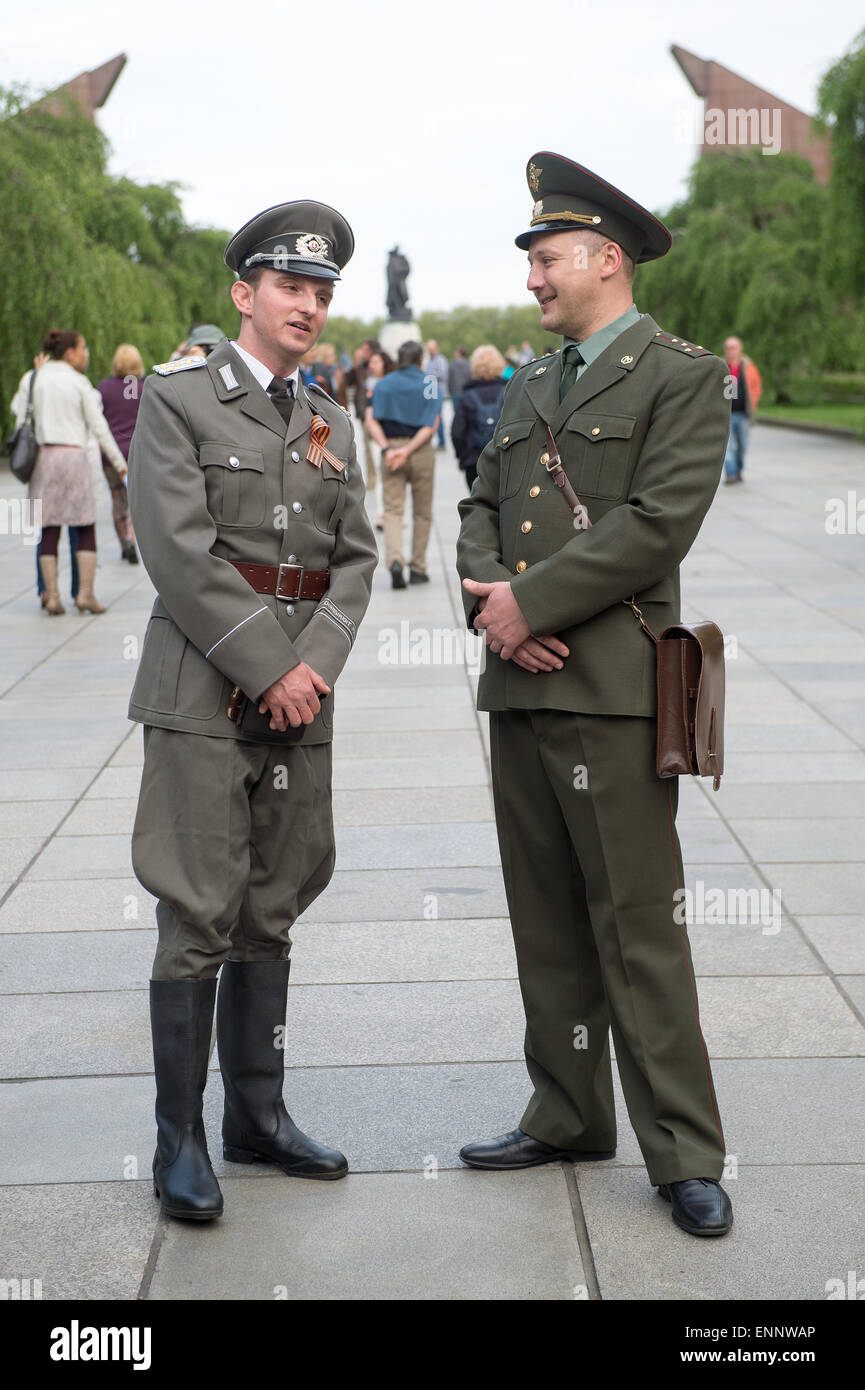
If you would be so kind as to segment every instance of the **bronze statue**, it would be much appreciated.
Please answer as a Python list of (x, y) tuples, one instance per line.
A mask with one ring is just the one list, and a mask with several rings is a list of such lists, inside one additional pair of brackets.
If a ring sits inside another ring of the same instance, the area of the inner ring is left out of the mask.
[(408, 304), (407, 278), (411, 268), (406, 257), (400, 251), (396, 245), (389, 253), (387, 268), (387, 308), (390, 320), (400, 322), (411, 322), (412, 314)]

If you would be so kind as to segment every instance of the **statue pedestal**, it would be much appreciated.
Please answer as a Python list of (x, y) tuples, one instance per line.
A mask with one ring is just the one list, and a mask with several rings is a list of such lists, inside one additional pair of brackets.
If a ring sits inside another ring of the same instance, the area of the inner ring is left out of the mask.
[(383, 349), (396, 361), (398, 350), (401, 345), (408, 341), (422, 342), (421, 328), (416, 321), (400, 321), (389, 319), (382, 326), (378, 336)]

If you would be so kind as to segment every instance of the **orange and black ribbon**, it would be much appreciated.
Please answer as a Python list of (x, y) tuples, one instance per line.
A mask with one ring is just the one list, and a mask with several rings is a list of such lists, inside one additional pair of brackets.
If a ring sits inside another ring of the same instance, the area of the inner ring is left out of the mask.
[(345, 467), (344, 462), (334, 455), (326, 446), (326, 442), (330, 434), (330, 427), (320, 415), (314, 413), (311, 424), (311, 438), (310, 445), (307, 455), (307, 461), (320, 468), (325, 459), (335, 470), (341, 473)]

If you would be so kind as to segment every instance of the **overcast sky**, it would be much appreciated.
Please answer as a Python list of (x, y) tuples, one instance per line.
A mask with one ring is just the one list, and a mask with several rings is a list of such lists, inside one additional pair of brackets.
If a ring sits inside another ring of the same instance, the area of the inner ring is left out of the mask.
[(111, 0), (44, 0), (0, 17), (0, 83), (50, 88), (125, 51), (129, 62), (98, 119), (112, 146), (111, 170), (142, 182), (178, 181), (188, 221), (234, 230), (262, 207), (297, 198), (316, 198), (340, 208), (354, 228), (358, 248), (337, 291), (334, 312), (367, 317), (384, 312), (384, 267), (388, 248), (398, 241), (411, 262), (410, 292), (414, 310), (527, 302), (525, 254), (513, 247), (513, 237), (528, 225), (532, 206), (523, 171), (532, 152), (550, 148), (586, 165), (656, 211), (678, 198), (696, 149), (682, 129), (701, 107), (669, 52), (671, 42), (722, 63), (792, 104), (813, 112), (820, 75), (848, 48), (865, 21), (861, 0), (725, 0), (711, 7), (688, 0), (500, 0), (493, 4), (437, 0), (421, 5), (300, 0), (147, 0), (134, 6)]

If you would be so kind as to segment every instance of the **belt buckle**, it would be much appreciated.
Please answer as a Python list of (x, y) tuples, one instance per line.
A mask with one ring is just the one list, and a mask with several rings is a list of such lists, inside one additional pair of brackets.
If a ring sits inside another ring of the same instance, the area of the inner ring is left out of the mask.
[[(278, 567), (278, 574), (276, 588), (276, 597), (287, 602), (292, 602), (300, 598), (303, 583), (304, 569), (303, 565), (291, 563), (280, 563)], [(295, 594), (285, 594), (281, 593), (282, 585), (283, 571), (296, 571), (298, 575), (297, 590)]]

